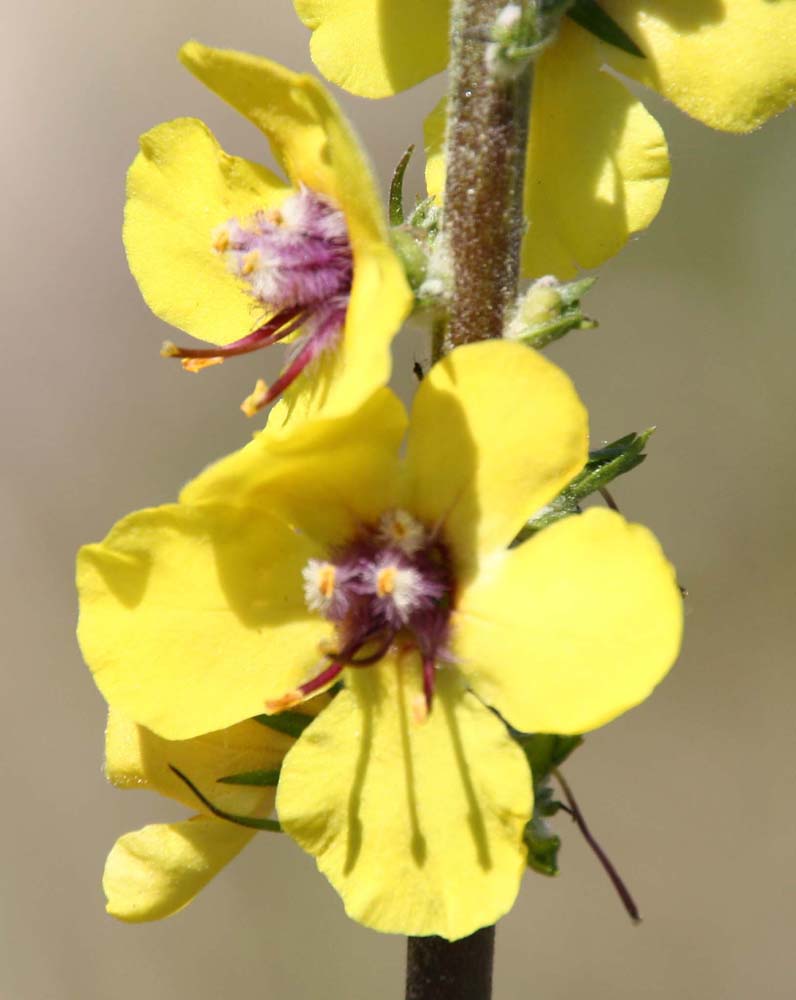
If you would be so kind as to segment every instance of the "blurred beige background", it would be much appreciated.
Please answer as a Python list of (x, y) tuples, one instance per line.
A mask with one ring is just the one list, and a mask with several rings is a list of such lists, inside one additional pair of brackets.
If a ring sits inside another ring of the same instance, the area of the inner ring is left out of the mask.
[[(80, 543), (101, 538), (117, 517), (137, 507), (167, 501), (204, 462), (240, 444), (252, 429), (236, 409), (261, 368), (258, 360), (227, 365), (195, 379), (157, 357), (166, 329), (148, 313), (126, 268), (119, 236), (124, 174), (140, 132), (168, 117), (187, 114), (205, 118), (230, 151), (258, 157), (259, 135), (178, 67), (175, 50), (187, 37), (273, 56), (296, 68), (308, 68), (306, 37), (287, 0), (235, 0), (226, 4), (39, 0), (4, 13), (3, 295), (4, 318), (2, 506), (5, 649), (2, 919), (1, 1000), (206, 1000), (224, 996), (357, 999), (402, 997), (404, 943), (352, 925), (310, 859), (288, 840), (264, 834), (188, 910), (161, 924), (125, 927), (105, 916), (99, 882), (105, 854), (119, 833), (180, 812), (154, 797), (113, 791), (100, 775), (104, 710), (74, 643), (73, 555)], [(656, 529), (689, 589), (687, 640), (681, 663), (650, 702), (591, 738), (566, 769), (586, 815), (638, 897), (646, 922), (632, 928), (586, 845), (563, 817), (563, 873), (557, 881), (529, 875), (515, 910), (499, 927), (496, 998), (775, 1000), (793, 996), (794, 850), (794, 705), (796, 425), (794, 297), (796, 111), (749, 138), (719, 136), (650, 100), (669, 132), (674, 174), (668, 201), (653, 228), (605, 268), (588, 305), (603, 325), (549, 351), (572, 373), (592, 411), (595, 442), (657, 423), (649, 462), (615, 489), (624, 512)], [(439, 80), (387, 104), (345, 99), (385, 178), (437, 96)], [(409, 335), (399, 348), (397, 385), (409, 387), (412, 355), (423, 343)]]

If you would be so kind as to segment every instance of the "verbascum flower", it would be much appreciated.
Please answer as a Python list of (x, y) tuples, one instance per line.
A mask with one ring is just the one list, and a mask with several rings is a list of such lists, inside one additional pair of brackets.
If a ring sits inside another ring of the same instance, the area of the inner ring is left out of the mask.
[[(735, 132), (752, 130), (796, 101), (796, 10), (793, 3), (776, 0), (680, 0), (663, 4), (655, 0), (599, 0), (599, 6), (626, 32), (644, 54), (644, 58), (632, 56), (564, 20), (558, 39), (537, 65), (536, 80), (542, 82), (549, 69), (551, 52), (559, 49), (555, 58), (569, 63), (575, 74), (583, 57), (582, 38), (596, 53), (587, 59), (587, 68), (604, 64), (655, 89), (693, 117), (714, 128)], [(311, 46), (312, 59), (326, 77), (351, 92), (368, 97), (384, 97), (399, 92), (447, 67), (450, 0), (409, 0), (391, 5), (377, 0), (293, 0), (299, 17), (313, 31)]]
[(501, 917), (514, 901), (527, 860), (522, 834), (532, 813), (532, 784), (526, 758), (504, 723), (524, 732), (580, 733), (601, 725), (645, 698), (668, 670), (680, 645), (681, 601), (671, 568), (650, 532), (603, 508), (561, 520), (519, 545), (511, 544), (533, 513), (554, 498), (587, 461), (587, 416), (567, 376), (536, 352), (515, 343), (495, 341), (461, 347), (433, 368), (420, 385), (409, 418), (390, 390), (380, 390), (356, 415), (302, 425), (294, 440), (265, 433), (188, 484), (179, 504), (138, 512), (120, 522), (103, 543), (86, 547), (79, 558), (80, 642), (100, 689), (113, 707), (168, 739), (184, 740), (296, 704), (340, 681), (343, 686), (288, 752), (281, 772), (276, 808), (283, 828), (312, 855), (342, 897), (350, 917), (382, 931), (457, 939)]
[(293, 740), (289, 737), (251, 721), (183, 741), (167, 741), (111, 709), (106, 734), (106, 776), (117, 787), (155, 791), (199, 812), (187, 820), (153, 824), (120, 837), (107, 858), (103, 881), (109, 914), (129, 922), (154, 920), (171, 915), (184, 907), (252, 838), (256, 831), (216, 817), (205, 809), (170, 767), (176, 767), (190, 777), (191, 781), (223, 809), (245, 816), (266, 816), (274, 807), (275, 787), (247, 787), (240, 785), (219, 783), (218, 778), (257, 770), (278, 769)]
[(371, 171), (352, 131), (326, 91), (310, 77), (293, 73), (272, 62), (241, 53), (211, 49), (192, 41), (181, 49), (181, 61), (203, 82), (262, 130), (285, 176), (280, 177), (261, 165), (225, 153), (207, 127), (196, 119), (182, 118), (157, 126), (141, 137), (141, 150), (129, 170), (124, 240), (131, 269), (149, 306), (160, 318), (215, 347), (192, 349), (165, 343), (163, 354), (179, 358), (190, 371), (285, 340), (291, 343), (290, 359), (271, 387), (261, 382), (243, 407), (250, 414), (270, 403), (299, 379), (304, 412), (322, 408), (329, 416), (351, 411), (390, 377), (390, 342), (413, 304), (400, 264), (392, 250)]
[[(553, 273), (562, 278), (572, 277), (579, 268), (593, 268), (620, 250), (630, 236), (644, 229), (657, 216), (670, 176), (665, 139), (656, 121), (610, 71), (615, 70), (654, 88), (690, 114), (713, 127), (735, 132), (750, 131), (796, 100), (796, 4), (763, 0), (701, 0), (663, 4), (653, 0), (606, 0), (600, 5), (638, 45), (646, 58), (638, 58), (604, 42), (565, 17), (556, 37), (535, 62), (525, 190), (525, 215), (529, 226), (523, 243), (522, 270), (528, 278)], [(293, 0), (299, 16), (312, 30), (311, 51), (317, 67), (332, 81), (362, 96), (381, 97), (396, 93), (445, 68), (448, 59), (449, 3), (445, 0), (419, 0), (390, 4), (372, 0)], [(432, 193), (441, 193), (444, 180), (441, 150), (444, 133), (444, 109), (439, 107), (428, 123), (426, 142), (432, 156), (428, 180)]]

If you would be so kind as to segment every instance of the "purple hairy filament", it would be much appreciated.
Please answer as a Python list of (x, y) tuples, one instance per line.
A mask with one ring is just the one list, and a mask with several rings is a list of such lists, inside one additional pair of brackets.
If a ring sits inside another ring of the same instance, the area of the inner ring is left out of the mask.
[(415, 650), (422, 664), (424, 714), (431, 710), (438, 661), (452, 659), (447, 647), (450, 613), (454, 589), (454, 578), (448, 551), (440, 539), (404, 510), (387, 510), (376, 525), (364, 526), (350, 542), (334, 550), (328, 560), (310, 559), (303, 571), (306, 605), (335, 624), (337, 638), (336, 649), (325, 654), (329, 662), (318, 674), (266, 707), (272, 711), (285, 710), (333, 683), (345, 668), (363, 668), (375, 665), (395, 646), (403, 651)]
[(185, 370), (196, 372), (229, 358), (251, 353), (296, 334), (286, 366), (270, 388), (261, 382), (242, 407), (249, 415), (270, 404), (296, 380), (309, 365), (338, 346), (344, 326), (353, 275), (353, 259), (344, 216), (328, 199), (303, 186), (285, 199), (278, 210), (260, 211), (243, 223), (233, 218), (218, 228), (214, 235), (213, 250), (225, 257), (229, 269), (248, 286), (247, 291), (270, 317), (252, 332), (223, 347), (192, 349), (165, 342), (161, 355), (179, 358)]

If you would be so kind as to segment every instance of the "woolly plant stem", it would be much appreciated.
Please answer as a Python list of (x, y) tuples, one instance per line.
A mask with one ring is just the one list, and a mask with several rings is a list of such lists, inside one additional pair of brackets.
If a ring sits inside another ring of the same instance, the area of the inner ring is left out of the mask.
[(446, 175), (443, 232), (452, 280), (448, 325), (444, 345), (445, 352), (458, 345), (501, 336), (506, 313), (516, 299), (521, 239), (524, 227), (522, 200), (531, 81), (530, 67), (509, 82), (496, 79), (488, 72), (485, 57), (487, 36), (506, 0), (455, 0), (452, 16), (449, 111), (446, 147)]

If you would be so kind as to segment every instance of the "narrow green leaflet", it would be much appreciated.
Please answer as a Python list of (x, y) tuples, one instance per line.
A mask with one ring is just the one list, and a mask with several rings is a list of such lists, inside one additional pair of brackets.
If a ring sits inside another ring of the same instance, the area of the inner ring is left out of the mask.
[(284, 711), (274, 715), (261, 714), (254, 717), (253, 721), (273, 730), (297, 739), (312, 721), (314, 717), (300, 712), (292, 711)]
[(263, 769), (229, 775), (217, 779), (220, 783), (260, 787), (272, 787), (278, 784), (280, 769), (268, 770)]
[(588, 496), (604, 488), (615, 479), (640, 465), (646, 458), (644, 447), (656, 428), (652, 427), (638, 434), (632, 433), (591, 452), (584, 468), (553, 501), (533, 516), (518, 536), (517, 543), (523, 541), (536, 532), (560, 519), (580, 512), (580, 502)]
[(579, 25), (600, 39), (636, 57), (645, 58), (644, 53), (633, 40), (598, 4), (595, 0), (576, 0), (568, 11), (568, 16)]
[(217, 817), (245, 827), (273, 832), (281, 832), (281, 826), (277, 820), (236, 815), (222, 810), (217, 807), (191, 782), (189, 778), (173, 765), (168, 765), (172, 771), (194, 794), (211, 813)]
[(391, 182), (389, 193), (389, 220), (391, 226), (401, 226), (404, 222), (403, 193), (403, 185), (405, 173), (415, 147), (411, 144), (396, 165)]

